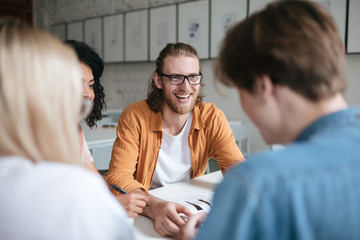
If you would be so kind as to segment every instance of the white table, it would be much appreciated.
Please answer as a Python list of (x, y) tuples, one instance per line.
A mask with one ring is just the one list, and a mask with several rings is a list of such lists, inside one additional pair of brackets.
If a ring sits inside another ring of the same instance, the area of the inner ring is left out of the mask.
[[(217, 171), (188, 181), (169, 185), (149, 191), (151, 195), (161, 198), (172, 198), (203, 194), (213, 193), (216, 186), (223, 178), (221, 171)], [(170, 239), (163, 237), (156, 232), (154, 228), (153, 221), (145, 216), (139, 216), (133, 220), (134, 231), (135, 239), (138, 240), (164, 239)]]

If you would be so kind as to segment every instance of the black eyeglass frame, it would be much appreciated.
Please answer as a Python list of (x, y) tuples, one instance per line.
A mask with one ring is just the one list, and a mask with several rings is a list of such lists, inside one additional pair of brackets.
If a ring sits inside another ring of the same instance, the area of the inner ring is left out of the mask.
[[(174, 85), (182, 85), (184, 82), (186, 78), (188, 82), (191, 85), (197, 85), (201, 84), (201, 83), (203, 79), (203, 75), (202, 73), (198, 74), (182, 75), (180, 74), (168, 75), (160, 72), (156, 73), (160, 76), (164, 76), (168, 78), (169, 78), (171, 84)], [(201, 77), (199, 83), (194, 84), (190, 82), (189, 77), (191, 77), (192, 76), (199, 76)], [(174, 84), (172, 81), (172, 77), (177, 77), (175, 76), (181, 77), (179, 76), (183, 77), (183, 79), (181, 83)]]

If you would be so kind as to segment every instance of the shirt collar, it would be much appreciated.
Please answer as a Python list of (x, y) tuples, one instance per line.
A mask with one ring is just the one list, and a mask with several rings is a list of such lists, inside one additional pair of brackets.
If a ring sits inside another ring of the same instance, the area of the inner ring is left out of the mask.
[[(204, 128), (204, 124), (201, 113), (200, 112), (200, 106), (198, 105), (196, 105), (193, 110), (193, 117), (192, 122), (193, 122), (190, 130), (190, 134), (196, 129), (198, 130)], [(199, 104), (202, 105), (202, 103)]]
[(301, 141), (305, 141), (318, 132), (333, 128), (340, 124), (344, 124), (344, 123), (356, 121), (360, 122), (360, 109), (358, 108), (347, 108), (347, 109), (335, 112), (324, 116), (320, 118), (314, 122), (309, 126), (298, 136), (296, 140), (297, 142)]
[(150, 131), (162, 131), (162, 124), (161, 111), (157, 112), (151, 111), (150, 118)]

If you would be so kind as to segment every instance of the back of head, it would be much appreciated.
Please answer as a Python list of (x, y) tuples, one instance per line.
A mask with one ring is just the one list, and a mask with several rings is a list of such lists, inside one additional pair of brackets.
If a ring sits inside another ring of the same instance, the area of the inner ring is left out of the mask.
[[(199, 59), (197, 52), (191, 45), (184, 43), (179, 42), (177, 43), (169, 43), (163, 48), (159, 54), (158, 58), (156, 60), (156, 68), (155, 72), (159, 74), (163, 72), (164, 62), (165, 58), (169, 56), (180, 56), (193, 57)], [(148, 95), (147, 103), (153, 111), (157, 112), (161, 111), (161, 107), (163, 102), (162, 90), (157, 88), (151, 76), (149, 82), (148, 91), (147, 95)], [(199, 92), (197, 103), (198, 104), (202, 102), (203, 95)]]
[(98, 54), (91, 48), (85, 43), (76, 41), (74, 40), (66, 40), (65, 43), (71, 46), (75, 51), (77, 55), (79, 60), (87, 65), (91, 68), (94, 78), (95, 79), (99, 79), (101, 76), (103, 72), (104, 68), (104, 64), (102, 60)]
[(335, 21), (327, 10), (316, 3), (308, 1), (285, 0), (271, 3), (263, 10), (255, 13), (245, 20), (239, 23), (230, 29), (223, 42), (215, 68), (217, 79), (228, 85), (234, 85), (252, 92), (254, 87), (254, 76), (269, 75), (274, 84), (280, 84), (286, 86), (308, 99), (314, 101), (330, 97), (345, 90), (346, 84), (344, 75), (345, 67), (345, 55), (343, 45), (339, 36)]
[(97, 124), (95, 122), (102, 119), (102, 111), (106, 106), (105, 99), (104, 101), (105, 96), (104, 89), (100, 82), (100, 78), (102, 75), (104, 69), (104, 65), (103, 61), (100, 57), (96, 52), (96, 51), (83, 42), (79, 42), (74, 40), (66, 40), (65, 43), (72, 47), (75, 51), (79, 59), (79, 61), (84, 63), (90, 67), (92, 71), (94, 78), (94, 85), (93, 89), (95, 95), (93, 108), (91, 112), (85, 121), (90, 128), (91, 128)]
[(81, 74), (78, 62), (74, 52), (55, 37), (42, 30), (33, 28), (23, 23), (12, 20), (0, 20), (0, 132), (0, 156), (6, 156), (15, 155), (27, 158), (35, 162), (43, 160), (80, 163), (80, 145), (78, 129), (81, 101)]

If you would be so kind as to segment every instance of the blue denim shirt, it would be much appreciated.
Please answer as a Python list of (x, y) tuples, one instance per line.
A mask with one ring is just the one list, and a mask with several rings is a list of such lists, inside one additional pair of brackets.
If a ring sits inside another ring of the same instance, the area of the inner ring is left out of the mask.
[(260, 153), (252, 156), (245, 162), (235, 167), (227, 173), (222, 183), (218, 186), (213, 202), (213, 206), (196, 239), (247, 239), (317, 239), (347, 239), (360, 239), (360, 109), (350, 108), (323, 117), (312, 124), (299, 135), (295, 142), (280, 151)]

